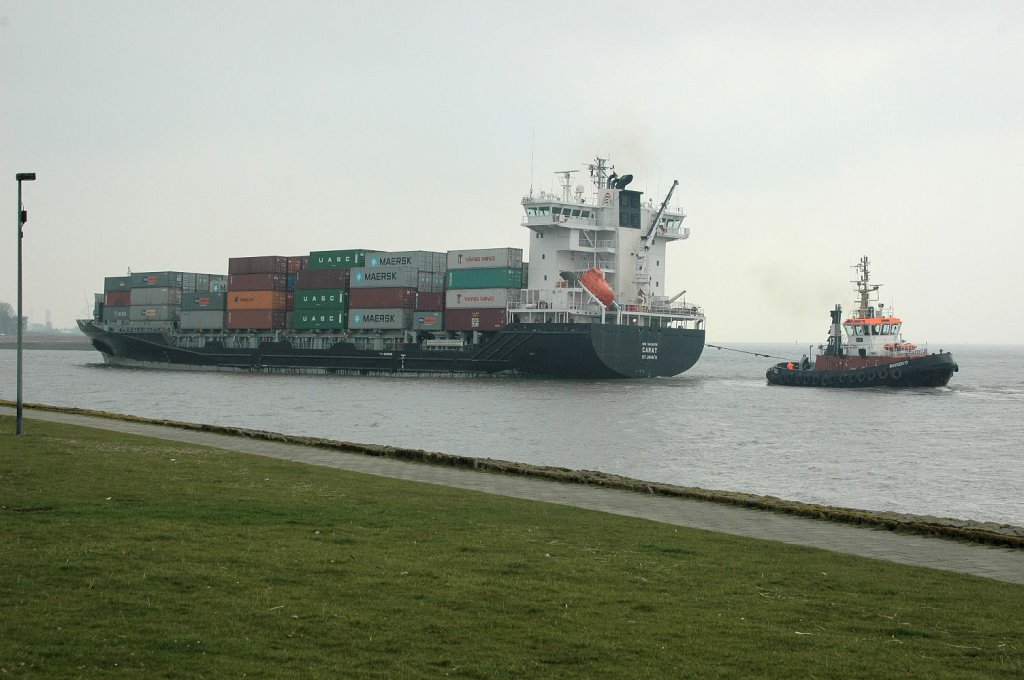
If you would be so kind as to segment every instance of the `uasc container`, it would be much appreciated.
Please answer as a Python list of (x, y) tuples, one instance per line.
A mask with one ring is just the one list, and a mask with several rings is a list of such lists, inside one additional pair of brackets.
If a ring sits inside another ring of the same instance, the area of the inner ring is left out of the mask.
[(342, 289), (324, 289), (296, 291), (294, 306), (296, 310), (303, 309), (348, 309), (349, 291)]
[(366, 255), (379, 251), (362, 249), (312, 251), (309, 255), (309, 269), (336, 269), (358, 267), (364, 266)]
[(292, 329), (297, 330), (341, 330), (347, 328), (347, 310), (321, 310), (297, 309), (292, 316)]

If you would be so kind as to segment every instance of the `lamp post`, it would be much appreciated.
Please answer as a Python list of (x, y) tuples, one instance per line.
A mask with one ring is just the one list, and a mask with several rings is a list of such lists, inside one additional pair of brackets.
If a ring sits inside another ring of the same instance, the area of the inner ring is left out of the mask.
[(18, 274), (17, 327), (17, 390), (16, 413), (16, 435), (23, 435), (23, 402), (22, 389), (23, 361), (22, 357), (23, 319), (22, 286), (22, 249), (23, 227), (27, 220), (27, 211), (23, 209), (22, 200), (22, 181), (33, 181), (37, 178), (35, 173), (17, 173), (16, 178), (18, 186), (18, 212), (17, 216), (18, 226)]

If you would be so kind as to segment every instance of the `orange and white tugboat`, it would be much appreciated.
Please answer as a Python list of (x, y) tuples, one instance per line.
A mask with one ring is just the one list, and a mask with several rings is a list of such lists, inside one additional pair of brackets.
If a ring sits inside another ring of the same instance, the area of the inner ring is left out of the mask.
[(768, 369), (766, 376), (768, 383), (775, 385), (825, 387), (944, 387), (958, 368), (951, 353), (941, 351), (937, 354), (929, 353), (926, 346), (905, 342), (901, 337), (902, 320), (883, 310), (884, 305), (871, 297), (881, 286), (870, 284), (869, 261), (865, 255), (855, 267), (860, 275), (855, 282), (859, 305), (853, 316), (841, 322), (841, 306), (837, 304), (831, 312), (831, 325), (826, 345), (820, 346), (813, 363), (806, 357), (799, 361), (782, 362)]

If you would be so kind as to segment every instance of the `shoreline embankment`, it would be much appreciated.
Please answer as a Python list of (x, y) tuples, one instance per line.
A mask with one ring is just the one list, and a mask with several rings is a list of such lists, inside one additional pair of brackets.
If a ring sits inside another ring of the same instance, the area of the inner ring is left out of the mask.
[[(919, 535), (940, 537), (1003, 547), (1024, 548), (1024, 527), (1014, 525), (955, 518), (873, 511), (800, 502), (763, 495), (652, 482), (596, 471), (536, 465), (496, 459), (466, 456), (384, 445), (367, 444), (226, 426), (193, 423), (128, 415), (87, 409), (36, 404), (25, 404), (26, 409), (82, 415), (276, 442), (433, 465), (544, 479), (570, 484), (607, 488), (639, 493), (704, 501), (845, 524)], [(0, 399), (0, 405), (15, 406), (13, 402)]]

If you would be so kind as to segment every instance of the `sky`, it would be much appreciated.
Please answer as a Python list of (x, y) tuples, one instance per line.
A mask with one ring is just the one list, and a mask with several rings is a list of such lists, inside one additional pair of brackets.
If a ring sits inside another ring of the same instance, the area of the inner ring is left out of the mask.
[[(1023, 343), (1024, 248), (1024, 2), (916, 1), (533, 2), (281, 1), (0, 0), (0, 178), (9, 216), (16, 217), (17, 172), (37, 172), (38, 180), (25, 184), (24, 307), (31, 322), (66, 327), (88, 315), (105, 276), (168, 270), (226, 273), (228, 257), (301, 254), (326, 249), (433, 250), (529, 246), (520, 200), (531, 189), (557, 190), (558, 170), (580, 168), (600, 154), (657, 203), (677, 178), (673, 203), (685, 211), (691, 238), (669, 245), (667, 286), (705, 309), (708, 342), (823, 342), (833, 305), (851, 306), (855, 262), (868, 255), (883, 302), (904, 320), (904, 338), (932, 345)], [(16, 229), (0, 237), (0, 299), (16, 307)]]

